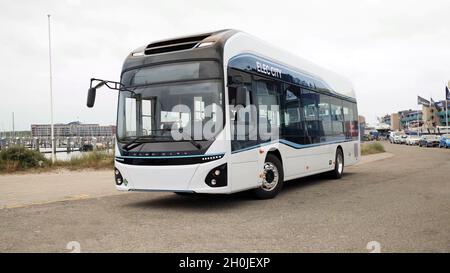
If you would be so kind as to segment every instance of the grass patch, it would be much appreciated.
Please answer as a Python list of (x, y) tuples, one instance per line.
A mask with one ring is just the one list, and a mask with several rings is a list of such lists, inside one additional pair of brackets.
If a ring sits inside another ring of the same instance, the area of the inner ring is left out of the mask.
[(385, 152), (384, 146), (379, 142), (373, 142), (369, 143), (365, 143), (361, 144), (361, 155), (368, 155), (372, 154), (381, 153)]
[(54, 165), (56, 167), (61, 167), (73, 170), (89, 168), (98, 169), (102, 169), (113, 168), (114, 164), (114, 155), (109, 153), (103, 152), (93, 151), (95, 152), (89, 152), (81, 154), (82, 155), (72, 157), (70, 160), (64, 161), (56, 161)]
[(65, 161), (61, 160), (57, 160), (54, 164), (41, 153), (37, 151), (28, 149), (22, 146), (12, 146), (0, 151), (0, 173), (11, 173), (25, 171), (48, 171), (60, 168), (63, 168), (71, 170), (75, 170), (91, 168), (92, 169), (113, 169), (114, 163), (114, 154), (105, 152), (97, 151), (83, 153), (78, 156), (74, 156), (69, 160)]

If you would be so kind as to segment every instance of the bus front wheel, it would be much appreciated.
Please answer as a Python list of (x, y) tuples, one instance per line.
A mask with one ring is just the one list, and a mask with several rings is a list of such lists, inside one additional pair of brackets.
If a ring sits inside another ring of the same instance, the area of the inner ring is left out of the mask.
[(344, 158), (343, 153), (341, 148), (337, 148), (335, 158), (335, 164), (334, 168), (330, 173), (331, 177), (335, 179), (340, 179), (342, 176), (344, 168)]
[(263, 169), (263, 179), (261, 187), (254, 189), (254, 195), (259, 199), (269, 199), (274, 197), (281, 191), (283, 184), (284, 175), (281, 161), (276, 156), (272, 154), (268, 154), (265, 161)]

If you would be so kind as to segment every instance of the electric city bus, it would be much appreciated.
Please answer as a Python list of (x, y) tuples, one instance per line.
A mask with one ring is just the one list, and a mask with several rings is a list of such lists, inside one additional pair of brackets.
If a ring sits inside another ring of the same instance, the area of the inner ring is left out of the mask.
[(170, 39), (154, 42), (132, 51), (124, 62), (119, 82), (91, 78), (87, 104), (91, 108), (95, 102), (96, 89), (103, 86), (118, 90), (117, 127), (115, 151), (115, 180), (117, 189), (125, 191), (164, 191), (182, 194), (196, 193), (227, 194), (251, 189), (257, 198), (266, 199), (277, 195), (285, 181), (325, 172), (337, 180), (341, 177), (345, 166), (354, 165), (360, 158), (360, 147), (356, 98), (352, 85), (344, 78), (300, 58), (276, 48), (244, 32), (233, 30), (221, 30), (215, 32)]

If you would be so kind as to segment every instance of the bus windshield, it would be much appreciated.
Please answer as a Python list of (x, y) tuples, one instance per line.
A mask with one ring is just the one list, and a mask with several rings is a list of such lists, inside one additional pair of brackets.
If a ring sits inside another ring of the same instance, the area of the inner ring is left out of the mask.
[(220, 80), (198, 80), (200, 81), (178, 82), (140, 87), (135, 89), (135, 93), (127, 92), (120, 92), (118, 114), (118, 141), (127, 142), (138, 137), (143, 139), (147, 142), (167, 142), (193, 140), (205, 141), (214, 137), (223, 128), (223, 94)]

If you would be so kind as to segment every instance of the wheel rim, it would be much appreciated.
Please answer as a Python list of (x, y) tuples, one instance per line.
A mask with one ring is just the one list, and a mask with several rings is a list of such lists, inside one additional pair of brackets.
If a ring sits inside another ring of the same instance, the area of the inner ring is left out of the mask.
[(264, 177), (262, 182), (262, 186), (261, 188), (266, 191), (272, 191), (277, 185), (279, 181), (279, 172), (277, 167), (271, 162), (266, 162), (264, 165)]
[(343, 154), (339, 153), (337, 155), (337, 161), (336, 163), (338, 167), (337, 170), (338, 168), (338, 172), (340, 175), (343, 171), (343, 160), (342, 155)]

